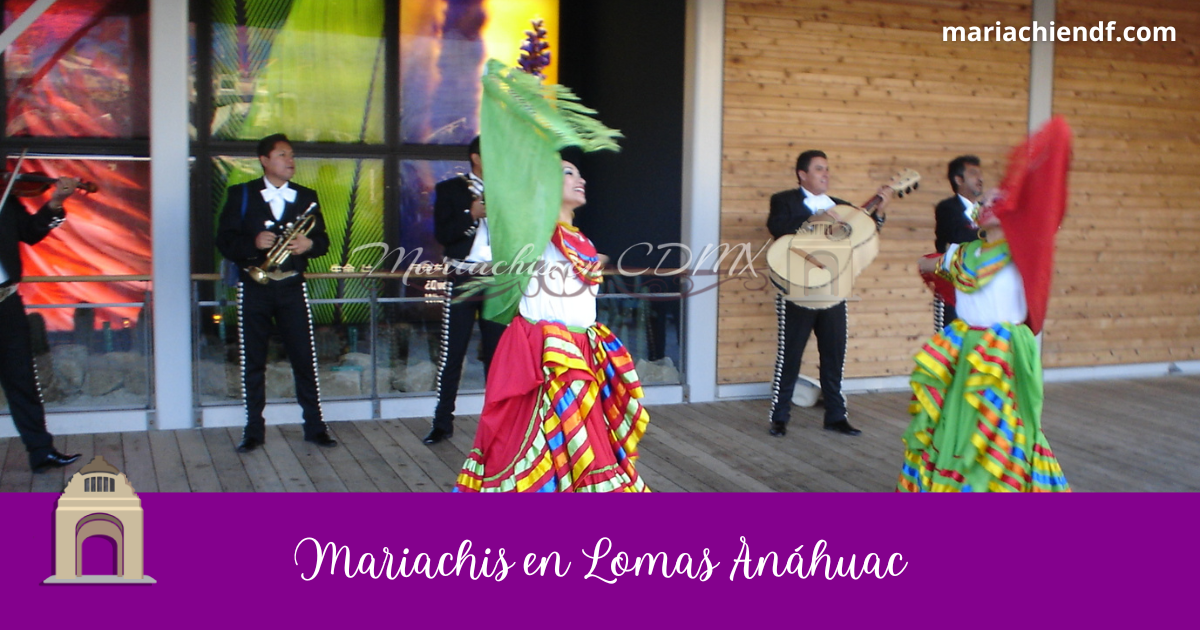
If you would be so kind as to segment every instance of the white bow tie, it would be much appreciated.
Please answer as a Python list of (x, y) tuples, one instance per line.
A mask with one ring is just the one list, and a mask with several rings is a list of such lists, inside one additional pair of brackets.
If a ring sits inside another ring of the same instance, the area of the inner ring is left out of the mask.
[(282, 220), (286, 203), (294, 202), (297, 196), (297, 191), (288, 187), (287, 183), (277, 189), (264, 180), (265, 186), (261, 193), (264, 200), (269, 206), (276, 221)]
[(827, 194), (820, 195), (809, 195), (804, 200), (804, 204), (815, 213), (822, 212), (837, 205)]
[(261, 192), (264, 201), (269, 204), (277, 199), (281, 199), (288, 203), (294, 202), (297, 196), (297, 191), (290, 188), (286, 183), (281, 187), (277, 188), (265, 187)]

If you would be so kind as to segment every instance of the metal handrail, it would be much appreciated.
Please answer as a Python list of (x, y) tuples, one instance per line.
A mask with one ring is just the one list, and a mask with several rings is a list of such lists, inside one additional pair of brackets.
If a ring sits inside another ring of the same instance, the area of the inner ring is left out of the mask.
[(95, 275), (93, 276), (25, 276), (19, 281), (22, 283), (84, 283), (107, 282), (147, 282), (152, 280), (151, 275)]
[(25, 308), (32, 309), (74, 308), (79, 309), (92, 309), (107, 308), (130, 307), (142, 307), (146, 306), (146, 302), (131, 302), (127, 303), (76, 303), (54, 304), (24, 304)]

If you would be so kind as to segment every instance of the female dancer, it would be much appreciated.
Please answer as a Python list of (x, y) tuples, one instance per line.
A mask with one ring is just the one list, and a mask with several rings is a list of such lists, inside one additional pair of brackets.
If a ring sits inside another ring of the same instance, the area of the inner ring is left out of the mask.
[(573, 226), (574, 212), (586, 202), (586, 183), (574, 161), (562, 160), (562, 200), (557, 226), (519, 305), (519, 312), (500, 339), (487, 384), (484, 407), (472, 448), (458, 478), (456, 492), (640, 492), (649, 491), (635, 469), (636, 447), (648, 424), (649, 416), (638, 400), (643, 394), (630, 354), (609, 328), (596, 322), (596, 294), (604, 261), (588, 238)]
[(1066, 492), (1070, 488), (1041, 428), (1043, 385), (1040, 352), (1034, 337), (1044, 321), (1053, 264), (1054, 235), (1060, 225), (1066, 205), (1066, 175), (1070, 157), (1070, 131), (1065, 122), (1058, 118), (1014, 152), (1002, 193), (988, 193), (979, 223), (983, 228), (980, 240), (950, 246), (943, 256), (928, 255), (919, 263), (923, 274), (934, 274), (953, 285), (952, 300), (959, 317), (925, 344), (917, 354), (911, 384), (914, 394), (910, 409), (913, 419), (904, 435), (905, 457), (897, 491), (931, 491)]

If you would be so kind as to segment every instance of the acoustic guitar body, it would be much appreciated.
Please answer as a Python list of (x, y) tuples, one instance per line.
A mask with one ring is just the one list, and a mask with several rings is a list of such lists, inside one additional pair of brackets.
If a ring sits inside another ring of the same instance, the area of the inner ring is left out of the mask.
[[(824, 309), (832, 307), (848, 298), (852, 289), (852, 279), (855, 275), (852, 249), (848, 240), (830, 241), (824, 235), (806, 232), (807, 224), (796, 234), (781, 237), (766, 251), (771, 282), (784, 294), (785, 299), (807, 308)], [(824, 226), (812, 226), (815, 232), (824, 232)]]
[[(879, 253), (878, 225), (870, 212), (881, 199), (877, 196), (859, 208), (849, 205), (839, 205), (811, 218), (794, 234), (778, 238), (766, 252), (770, 279), (788, 300), (808, 308), (821, 309), (830, 308), (850, 297), (856, 277), (871, 264)], [(889, 185), (900, 196), (917, 188), (921, 176), (910, 169), (897, 175)]]

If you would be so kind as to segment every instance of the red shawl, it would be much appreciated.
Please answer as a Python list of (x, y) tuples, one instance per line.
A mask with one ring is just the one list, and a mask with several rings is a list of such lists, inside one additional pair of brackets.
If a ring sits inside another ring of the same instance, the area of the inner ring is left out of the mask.
[(1064, 217), (1067, 204), (1067, 179), (1072, 153), (1071, 128), (1062, 117), (1055, 117), (1010, 154), (1008, 168), (1001, 186), (1004, 195), (991, 209), (1002, 224), (1015, 263), (1022, 276), (1028, 309), (1027, 324), (1035, 335), (1041, 331), (1046, 316), (1054, 265), (1055, 237)]

